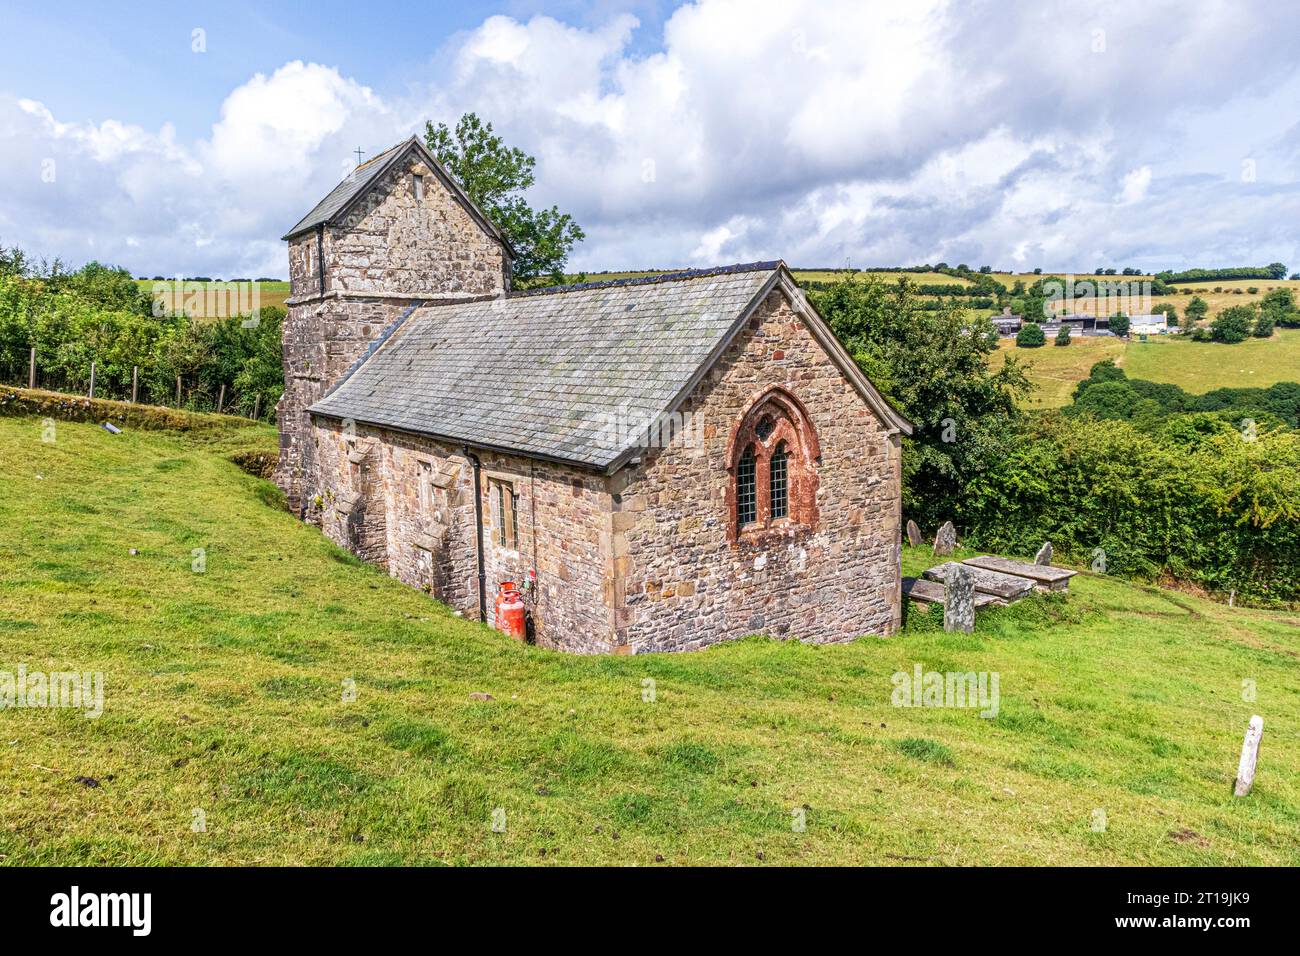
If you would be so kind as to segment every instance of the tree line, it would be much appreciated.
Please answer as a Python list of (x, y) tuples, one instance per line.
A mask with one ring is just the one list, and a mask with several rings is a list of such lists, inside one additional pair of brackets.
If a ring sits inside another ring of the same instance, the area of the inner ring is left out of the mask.
[(1167, 282), (1185, 282), (1244, 279), (1266, 279), (1281, 280), (1287, 277), (1287, 267), (1278, 261), (1265, 266), (1257, 267), (1237, 267), (1213, 269), (1194, 268), (1177, 272), (1167, 270), (1157, 273), (1157, 277)]

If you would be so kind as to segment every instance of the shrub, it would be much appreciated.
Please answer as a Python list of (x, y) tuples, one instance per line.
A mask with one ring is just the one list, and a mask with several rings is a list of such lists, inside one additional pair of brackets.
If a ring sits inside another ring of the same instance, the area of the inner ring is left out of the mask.
[[(1179, 419), (1178, 427), (1146, 432), (1134, 422), (1102, 419), (1091, 415), (1046, 415), (1030, 421), (995, 468), (968, 489), (960, 507), (967, 540), (977, 548), (1029, 554), (1046, 538), (1062, 553), (1089, 563), (1101, 550), (1108, 573), (1148, 575), (1170, 574), (1224, 592), (1231, 589), (1260, 603), (1279, 603), (1300, 599), (1300, 456), (1300, 434), (1292, 430), (1264, 429), (1251, 441), (1238, 430), (1212, 418)], [(1086, 394), (1102, 389), (1126, 388), (1114, 382), (1092, 386)]]
[(1055, 337), (1054, 346), (1068, 346), (1070, 343), (1070, 330), (1068, 326), (1063, 325), (1058, 331)]
[(183, 380), (182, 405), (197, 411), (215, 410), (224, 385), (224, 408), (249, 414), (258, 406), (262, 418), (270, 417), (283, 390), (280, 330), (285, 311), (276, 307), (262, 307), (257, 324), (246, 324), (242, 317), (208, 321), (177, 315), (153, 315), (151, 302), (128, 276), (93, 263), (75, 273), (34, 277), (16, 274), (0, 275), (0, 381), (27, 383), (30, 348), (37, 349), (38, 384), (55, 390), (85, 392), (94, 362), (97, 396), (127, 398), (132, 394), (133, 369), (139, 367), (139, 401), (160, 404), (175, 404), (177, 375)]
[(1016, 346), (1022, 348), (1031, 348), (1040, 347), (1045, 344), (1045, 336), (1040, 326), (1033, 322), (1026, 322), (1016, 334)]
[(1256, 322), (1256, 310), (1253, 305), (1229, 307), (1218, 314), (1211, 325), (1211, 337), (1213, 341), (1229, 344), (1239, 343), (1251, 335)]
[[(869, 278), (865, 281), (841, 281), (825, 292), (812, 294), (813, 300), (842, 343), (879, 389), (917, 426), (913, 435), (904, 440), (904, 506), (920, 520), (938, 525), (947, 519), (946, 502), (960, 493), (966, 482), (986, 469), (990, 460), (1001, 456), (1001, 444), (1013, 430), (1009, 425), (1021, 416), (1016, 400), (1029, 392), (1029, 384), (1013, 355), (995, 371), (987, 357), (998, 348), (996, 334), (988, 319), (970, 319), (950, 299), (938, 310), (924, 310), (913, 288)], [(951, 424), (962, 441), (943, 441)]]
[(1261, 313), (1270, 316), (1276, 325), (1287, 327), (1300, 326), (1300, 313), (1297, 309), (1293, 290), (1284, 288), (1270, 290), (1263, 298), (1259, 304)]

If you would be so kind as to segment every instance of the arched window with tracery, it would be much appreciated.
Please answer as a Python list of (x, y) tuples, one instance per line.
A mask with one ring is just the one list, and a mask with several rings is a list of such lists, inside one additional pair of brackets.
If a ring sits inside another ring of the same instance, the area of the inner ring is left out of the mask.
[(733, 426), (728, 448), (730, 535), (732, 541), (773, 531), (794, 531), (815, 526), (817, 518), (816, 497), (820, 452), (816, 433), (801, 403), (787, 390), (774, 387), (758, 395)]

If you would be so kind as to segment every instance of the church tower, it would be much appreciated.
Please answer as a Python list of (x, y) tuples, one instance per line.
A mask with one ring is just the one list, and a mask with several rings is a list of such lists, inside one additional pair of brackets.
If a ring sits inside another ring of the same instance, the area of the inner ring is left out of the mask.
[(418, 139), (412, 137), (357, 167), (282, 238), (289, 242), (290, 291), (283, 331), (285, 392), (277, 408), (281, 448), (275, 477), (294, 513), (306, 513), (303, 489), (317, 485), (311, 472), (317, 467), (307, 409), (330, 389), (385, 331), (417, 305), (445, 303), (505, 295), (509, 290), (513, 252), (506, 237), (478, 208)]

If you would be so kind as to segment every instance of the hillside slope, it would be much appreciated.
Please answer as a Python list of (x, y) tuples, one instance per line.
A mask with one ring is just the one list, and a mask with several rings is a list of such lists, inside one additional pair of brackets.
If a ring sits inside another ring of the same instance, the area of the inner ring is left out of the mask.
[[(0, 418), (0, 671), (103, 671), (104, 714), (32, 709), (0, 711), (0, 863), (81, 864), (667, 863), (1300, 864), (1299, 615), (1242, 610), (1083, 574), (1068, 601), (1038, 598), (982, 615), (976, 636), (949, 636), (918, 615), (898, 637), (824, 648), (752, 639), (690, 655), (579, 658), (516, 645), (356, 561), (273, 505), (273, 490), (222, 458), (219, 441), (61, 423), (45, 443), (38, 418)], [(923, 669), (999, 673), (998, 717), (982, 720), (975, 710), (891, 707), (891, 674)], [(1252, 796), (1235, 801), (1229, 791), (1246, 722), (1256, 711), (1266, 718), (1260, 770)], [(913, 573), (929, 561), (924, 549), (904, 557)], [(1245, 680), (1254, 681), (1256, 702), (1241, 699)], [(356, 701), (344, 702), (345, 681), (355, 682)]]
[(1041, 348), (1018, 348), (1012, 338), (999, 339), (999, 349), (988, 357), (992, 368), (1000, 368), (1008, 355), (1015, 355), (1036, 387), (1024, 404), (1029, 407), (1057, 408), (1071, 403), (1074, 387), (1089, 374), (1094, 363), (1111, 358), (1131, 377), (1177, 385), (1195, 395), (1221, 388), (1267, 387), (1279, 381), (1300, 381), (1300, 329), (1279, 329), (1268, 339), (1251, 338), (1233, 345), (1196, 342), (1177, 336), (1153, 336), (1146, 342), (1127, 342), (1111, 337), (1076, 338), (1067, 347), (1056, 347), (1050, 341)]

